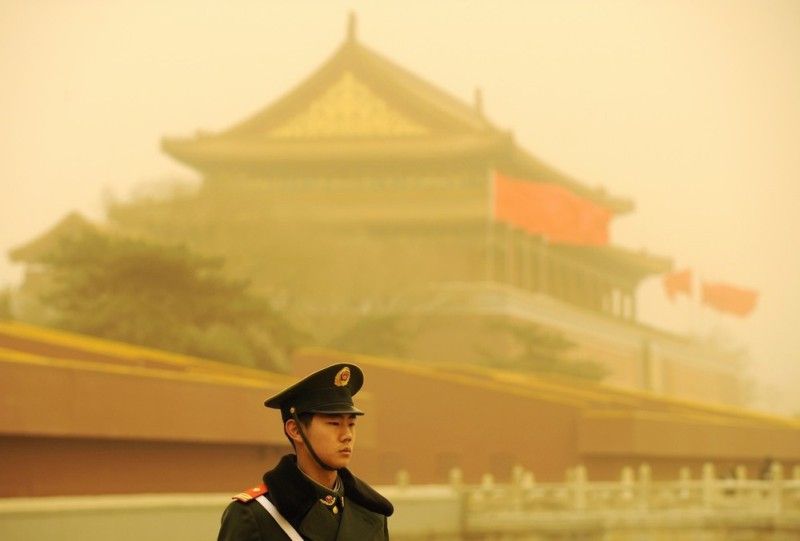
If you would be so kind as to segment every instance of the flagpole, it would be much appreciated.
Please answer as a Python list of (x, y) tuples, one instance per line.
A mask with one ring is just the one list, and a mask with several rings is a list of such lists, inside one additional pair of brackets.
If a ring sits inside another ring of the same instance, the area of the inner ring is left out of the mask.
[(690, 276), (690, 294), (686, 297), (688, 316), (688, 330), (687, 334), (692, 337), (696, 337), (697, 320), (698, 316), (697, 311), (698, 296), (695, 292), (699, 291), (699, 287), (696, 287), (696, 273), (692, 272)]
[(696, 337), (701, 337), (706, 334), (705, 323), (705, 319), (706, 315), (702, 295), (702, 285), (705, 281), (702, 275), (698, 275), (698, 298), (697, 302), (698, 316), (698, 329)]
[(490, 166), (487, 172), (488, 203), (487, 207), (487, 229), (485, 237), (486, 247), (485, 277), (487, 282), (494, 282), (495, 264), (494, 242), (495, 228), (495, 218), (494, 214), (496, 193), (495, 178), (496, 173), (494, 167)]

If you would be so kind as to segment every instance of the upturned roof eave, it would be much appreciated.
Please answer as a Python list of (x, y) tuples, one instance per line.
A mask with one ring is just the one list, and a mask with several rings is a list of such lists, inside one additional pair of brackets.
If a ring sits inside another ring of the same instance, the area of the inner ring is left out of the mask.
[[(492, 124), (477, 107), (472, 107), (362, 44), (352, 37), (345, 40), (333, 54), (305, 79), (274, 102), (247, 119), (220, 133), (200, 135), (193, 138), (164, 138), (161, 147), (170, 156), (202, 173), (207, 167), (230, 166), (234, 160), (245, 160), (236, 166), (266, 165), (272, 163), (288, 164), (301, 159), (314, 162), (343, 161), (350, 159), (366, 159), (370, 161), (414, 159), (441, 159), (451, 155), (462, 159), (467, 146), (459, 142), (459, 137), (467, 136), (483, 141), (472, 148), (479, 149), (479, 158), (485, 156), (498, 167), (507, 168), (531, 180), (559, 184), (619, 215), (634, 210), (632, 201), (607, 194), (604, 190), (591, 188), (546, 164), (515, 144), (511, 135)], [(429, 116), (436, 129), (429, 137), (422, 138), (414, 145), (391, 139), (370, 146), (372, 150), (367, 152), (363, 141), (351, 141), (352, 148), (348, 148), (348, 141), (289, 141), (269, 138), (270, 131), (299, 110), (318, 93), (319, 88), (345, 70), (349, 70), (379, 86), (392, 103), (420, 115)], [(301, 150), (296, 150), (299, 144), (307, 145)], [(280, 155), (281, 150), (287, 151), (287, 155)]]
[(276, 125), (284, 118), (288, 117), (299, 105), (309, 99), (315, 92), (321, 82), (330, 77), (330, 72), (334, 71), (347, 55), (347, 42), (341, 46), (315, 70), (298, 84), (288, 90), (276, 100), (258, 111), (254, 114), (236, 123), (231, 127), (216, 134), (207, 136), (224, 141), (245, 138), (254, 133), (264, 133), (265, 126)]
[(347, 40), (325, 61), (307, 77), (277, 100), (250, 117), (215, 135), (220, 140), (238, 140), (254, 134), (263, 134), (290, 116), (318, 92), (321, 85), (348, 70), (383, 87), (389, 99), (395, 103), (403, 104), (404, 108), (421, 111), (435, 118), (435, 123), (452, 133), (499, 133), (498, 129), (491, 125), (482, 114), (386, 58), (354, 40)]
[(529, 180), (540, 182), (547, 182), (562, 185), (577, 194), (611, 211), (616, 215), (620, 215), (632, 212), (635, 206), (632, 200), (611, 195), (602, 188), (590, 188), (583, 183), (562, 172), (515, 144), (511, 148), (505, 162), (499, 165), (509, 168), (509, 173), (520, 175)]
[(45, 255), (52, 252), (55, 247), (62, 243), (64, 239), (79, 236), (83, 234), (97, 231), (97, 226), (86, 219), (83, 215), (76, 211), (72, 211), (66, 215), (53, 226), (30, 241), (22, 245), (13, 248), (8, 252), (8, 256), (11, 261), (18, 263), (32, 263), (38, 261)]
[(551, 167), (515, 145), (508, 134), (491, 133), (471, 136), (450, 136), (436, 135), (425, 138), (389, 138), (381, 140), (371, 139), (298, 140), (264, 139), (260, 141), (246, 140), (221, 140), (213, 137), (199, 136), (193, 139), (173, 138), (162, 138), (162, 149), (175, 159), (203, 173), (210, 167), (248, 168), (256, 165), (261, 167), (276, 163), (284, 165), (329, 162), (364, 162), (462, 159), (469, 157), (487, 162), (487, 167), (497, 167), (530, 180), (559, 184), (619, 215), (633, 211), (634, 205), (630, 200), (611, 196), (601, 189), (592, 189)]
[(359, 43), (357, 53), (370, 70), (376, 72), (381, 80), (390, 81), (404, 98), (411, 98), (429, 108), (447, 116), (453, 121), (458, 123), (462, 129), (478, 133), (482, 132), (496, 136), (502, 136), (504, 132), (493, 124), (484, 116), (483, 112), (444, 91), (379, 53)]

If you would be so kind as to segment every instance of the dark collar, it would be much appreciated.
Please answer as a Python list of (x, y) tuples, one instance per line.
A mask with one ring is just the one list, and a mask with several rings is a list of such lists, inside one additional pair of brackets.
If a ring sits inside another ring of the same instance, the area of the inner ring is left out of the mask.
[(275, 468), (265, 473), (263, 477), (264, 483), (267, 487), (270, 500), (275, 504), (279, 511), (294, 527), (298, 528), (301, 521), (318, 499), (318, 489), (313, 482), (302, 473), (296, 465), (296, 455), (290, 454), (282, 457)]
[(389, 500), (385, 498), (367, 484), (356, 477), (348, 469), (345, 468), (337, 470), (344, 486), (344, 492), (346, 497), (372, 512), (387, 516), (391, 516), (393, 512), (393, 506)]
[[(321, 497), (319, 493), (320, 487), (304, 475), (297, 467), (295, 455), (291, 454), (282, 457), (277, 466), (273, 469), (264, 474), (263, 480), (268, 489), (269, 498), (273, 502), (280, 512), (296, 529), (316, 501)], [(346, 468), (338, 470), (344, 489), (345, 497), (373, 512), (388, 516), (392, 515), (393, 509), (392, 504), (368, 485), (351, 474)]]

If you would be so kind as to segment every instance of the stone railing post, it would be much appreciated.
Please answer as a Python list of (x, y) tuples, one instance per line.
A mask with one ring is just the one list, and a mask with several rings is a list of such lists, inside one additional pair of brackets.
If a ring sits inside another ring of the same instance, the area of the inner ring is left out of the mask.
[(736, 488), (733, 495), (737, 502), (742, 501), (746, 496), (747, 492), (746, 488), (747, 476), (747, 467), (741, 464), (736, 466), (734, 471)]
[(650, 503), (652, 476), (652, 470), (648, 463), (640, 464), (639, 472), (638, 508), (644, 510), (649, 509)]
[(465, 488), (463, 480), (463, 472), (459, 467), (454, 467), (449, 470), (448, 477), (449, 484), (455, 493), (457, 497), (459, 508), (458, 512), (459, 516), (458, 520), (460, 534), (464, 535), (467, 527), (466, 522), (466, 518), (470, 512), (469, 505), (469, 492)]
[(410, 477), (408, 471), (403, 469), (397, 471), (395, 478), (396, 485), (400, 488), (407, 488), (410, 483)]
[(482, 505), (493, 505), (493, 501), (496, 500), (497, 490), (496, 490), (494, 477), (491, 473), (482, 474), (479, 491), (477, 491), (478, 501)]
[(536, 483), (534, 474), (530, 471), (526, 471), (523, 475), (521, 481), (521, 485), (523, 489), (527, 491), (533, 489)]
[(702, 467), (702, 500), (704, 508), (712, 508), (715, 504), (716, 488), (715, 469), (713, 463), (704, 463)]
[(773, 462), (770, 469), (770, 489), (773, 512), (777, 514), (782, 512), (783, 480), (783, 466), (777, 462)]
[(620, 499), (628, 503), (633, 497), (634, 474), (632, 468), (628, 466), (624, 466), (621, 472), (620, 487), (621, 485)]
[(687, 467), (681, 467), (679, 471), (679, 489), (678, 494), (681, 499), (685, 500), (689, 500), (691, 496), (691, 470)]
[(587, 471), (585, 465), (580, 465), (573, 469), (572, 481), (573, 508), (577, 510), (582, 511), (587, 508)]
[(522, 509), (524, 497), (524, 489), (522, 485), (522, 481), (525, 473), (524, 468), (520, 465), (516, 465), (512, 468), (511, 475), (511, 491), (509, 504), (511, 508), (518, 511)]
[(511, 474), (511, 482), (515, 485), (519, 485), (524, 474), (524, 468), (518, 464), (512, 467)]
[(461, 469), (455, 467), (449, 470), (448, 477), (449, 484), (455, 491), (460, 492), (463, 488), (463, 474)]

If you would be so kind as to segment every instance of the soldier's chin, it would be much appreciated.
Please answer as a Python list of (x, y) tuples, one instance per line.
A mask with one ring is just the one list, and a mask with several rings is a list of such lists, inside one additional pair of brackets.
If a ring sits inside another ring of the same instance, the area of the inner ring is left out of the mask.
[(331, 459), (330, 463), (337, 469), (345, 467), (349, 464), (352, 455), (345, 455), (337, 453), (337, 455)]

